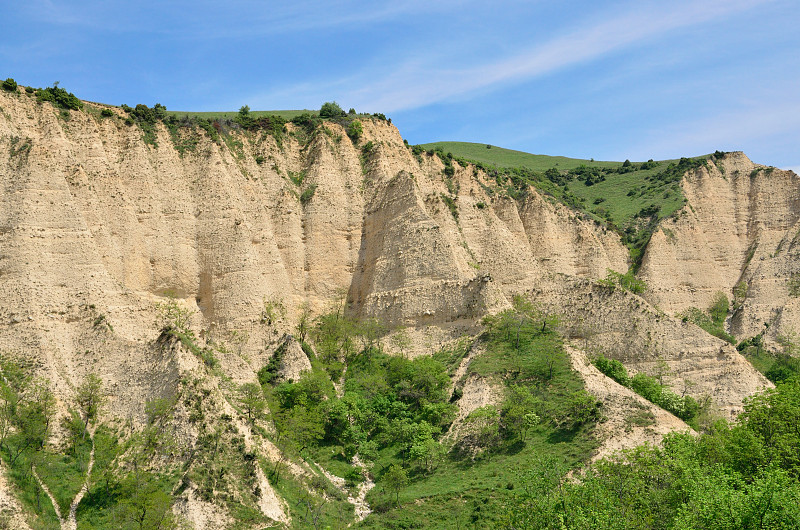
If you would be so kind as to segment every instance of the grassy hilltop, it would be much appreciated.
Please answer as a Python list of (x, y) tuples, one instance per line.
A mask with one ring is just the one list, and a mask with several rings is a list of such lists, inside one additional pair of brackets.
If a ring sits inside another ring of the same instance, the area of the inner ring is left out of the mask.
[(679, 184), (685, 171), (702, 166), (711, 156), (724, 154), (717, 152), (713, 155), (659, 161), (633, 162), (599, 161), (533, 154), (482, 144), (462, 142), (437, 142), (415, 146), (418, 152), (438, 153), (445, 161), (457, 160), (464, 164), (472, 162), (497, 178), (497, 183), (513, 195), (520, 195), (530, 185), (605, 224), (618, 232), (631, 251), (632, 260), (637, 264), (657, 222), (671, 215), (686, 203)]

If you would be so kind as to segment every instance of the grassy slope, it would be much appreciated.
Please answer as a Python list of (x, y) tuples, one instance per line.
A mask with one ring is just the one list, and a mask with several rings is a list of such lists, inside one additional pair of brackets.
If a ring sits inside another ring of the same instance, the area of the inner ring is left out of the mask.
[[(450, 452), (435, 469), (429, 472), (414, 466), (409, 466), (410, 484), (399, 493), (400, 506), (393, 505), (391, 492), (386, 490), (381, 478), (381, 471), (400, 461), (396, 446), (383, 451), (374, 468), (377, 485), (367, 498), (375, 512), (356, 527), (361, 528), (420, 528), (445, 529), (458, 527), (489, 528), (500, 525), (504, 512), (504, 505), (512, 499), (516, 489), (522, 486), (519, 472), (530, 468), (534, 461), (549, 457), (574, 467), (586, 461), (598, 444), (593, 436), (593, 421), (572, 430), (556, 429), (544, 413), (545, 420), (530, 432), (525, 441), (501, 442), (497, 447), (473, 459), (456, 451)], [(583, 388), (583, 382), (573, 370), (559, 340), (555, 336), (537, 337), (524, 336), (519, 351), (508, 341), (498, 336), (489, 340), (486, 352), (472, 363), (469, 371), (494, 380), (521, 385), (532, 390), (543, 410), (553, 417), (561, 417), (570, 410), (569, 400)], [(553, 378), (547, 378), (545, 360), (550, 355), (553, 360)], [(437, 354), (434, 358), (444, 361), (443, 355)]]
[(557, 156), (539, 155), (492, 146), (491, 149), (487, 149), (486, 144), (481, 144), (465, 142), (435, 142), (421, 145), (424, 149), (434, 149), (439, 147), (446, 152), (450, 152), (457, 156), (500, 167), (524, 167), (538, 171), (543, 171), (555, 167), (561, 170), (573, 169), (583, 164), (602, 167), (619, 167), (622, 162), (601, 162)]
[[(659, 208), (659, 218), (667, 217), (682, 207), (685, 202), (678, 182), (664, 183), (646, 180), (665, 169), (672, 163), (677, 163), (678, 159), (658, 161), (656, 167), (644, 170), (640, 169), (623, 174), (609, 173), (604, 181), (588, 186), (582, 181), (577, 179), (572, 180), (562, 189), (577, 197), (582, 209), (597, 219), (607, 218), (615, 227), (623, 228), (635, 220), (634, 215), (652, 204)], [(588, 160), (526, 153), (493, 146), (489, 149), (483, 144), (460, 142), (436, 142), (422, 145), (426, 149), (442, 149), (445, 153), (450, 152), (455, 156), (500, 168), (524, 168), (539, 172), (554, 168), (562, 172), (573, 170), (583, 165), (591, 167), (615, 169), (622, 166), (622, 162)], [(702, 160), (708, 156), (694, 157)], [(641, 164), (634, 163), (635, 168)]]

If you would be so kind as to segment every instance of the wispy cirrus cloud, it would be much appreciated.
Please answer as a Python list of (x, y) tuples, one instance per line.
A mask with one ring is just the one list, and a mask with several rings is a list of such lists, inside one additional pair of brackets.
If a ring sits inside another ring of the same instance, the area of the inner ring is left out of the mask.
[(287, 95), (316, 102), (332, 93), (346, 91), (348, 99), (364, 109), (393, 112), (417, 108), (455, 98), (464, 98), (472, 94), (546, 75), (556, 71), (593, 60), (642, 42), (655, 40), (671, 31), (704, 23), (766, 4), (775, 0), (711, 0), (703, 2), (684, 2), (667, 6), (657, 2), (636, 3), (629, 11), (615, 13), (604, 20), (586, 22), (572, 29), (568, 34), (534, 46), (520, 53), (490, 62), (458, 68), (442, 68), (448, 61), (435, 57), (426, 61), (417, 59), (387, 68), (377, 74), (372, 68), (359, 74), (332, 80), (320, 80), (312, 85), (307, 83), (280, 88), (254, 97), (255, 101), (269, 102), (284, 99)]
[(409, 0), (389, 2), (365, 2), (357, 0), (331, 0), (323, 3), (318, 0), (303, 0), (281, 3), (267, 3), (262, 0), (233, 0), (222, 3), (215, 0), (181, 0), (170, 2), (137, 2), (98, 0), (30, 0), (16, 8), (32, 20), (58, 26), (92, 29), (104, 32), (130, 32), (170, 34), (191, 40), (242, 39), (320, 29), (375, 23), (421, 13), (431, 14), (445, 12), (457, 6), (463, 7), (472, 2), (467, 0), (441, 0), (433, 3), (422, 0)]

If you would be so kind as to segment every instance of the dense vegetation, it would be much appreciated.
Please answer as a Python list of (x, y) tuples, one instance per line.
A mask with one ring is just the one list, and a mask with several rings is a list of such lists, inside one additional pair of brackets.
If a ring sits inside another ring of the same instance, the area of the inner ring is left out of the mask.
[(800, 339), (794, 331), (777, 337), (781, 350), (774, 351), (765, 347), (763, 332), (742, 341), (736, 347), (751, 363), (757, 369), (776, 385), (800, 376)]
[[(20, 364), (4, 358), (0, 364), (0, 456), (23, 504), (33, 513), (38, 515), (39, 528), (57, 528), (67, 519), (71, 506), (82, 487), (88, 487), (88, 493), (79, 505), (78, 516), (82, 528), (107, 528), (112, 525), (124, 528), (171, 528), (172, 521), (170, 492), (171, 482), (163, 471), (153, 472), (150, 461), (159, 438), (164, 412), (156, 412), (157, 407), (151, 406), (150, 424), (141, 435), (130, 438), (122, 445), (118, 430), (95, 423), (105, 400), (102, 381), (92, 374), (76, 389), (69, 415), (61, 419), (63, 435), (60, 444), (56, 445), (51, 441), (55, 419), (55, 399), (46, 381), (34, 378)], [(52, 505), (48, 491), (57, 505)]]
[(721, 529), (800, 528), (800, 452), (800, 434), (796, 428), (800, 419), (800, 381), (796, 378), (748, 399), (736, 426), (719, 420), (708, 432), (696, 437), (686, 433), (668, 435), (660, 447), (642, 446), (591, 466), (575, 481), (565, 479), (566, 468), (551, 459), (540, 458), (518, 477), (523, 485), (508, 506), (506, 528), (522, 529), (591, 528), (624, 529), (677, 529), (690, 528)]
[[(385, 354), (378, 339), (386, 331), (375, 321), (354, 322), (340, 310), (321, 316), (311, 327), (301, 322), (296, 336), (309, 341), (302, 349), (311, 354), (313, 369), (296, 381), (280, 381), (277, 371), (288, 344), (283, 342), (272, 359), (258, 373), (276, 428), (278, 445), (290, 454), (320, 465), (356, 486), (368, 471), (377, 484), (367, 497), (375, 513), (359, 525), (380, 528), (452, 528), (454, 509), (462, 525), (489, 526), (501, 523), (503, 502), (512, 499), (514, 472), (534, 455), (551, 455), (572, 467), (584, 461), (593, 450), (592, 425), (599, 417), (599, 403), (584, 391), (579, 376), (572, 371), (557, 330), (558, 318), (543, 313), (527, 300), (517, 296), (513, 308), (487, 320), (487, 333), (476, 342), (465, 340), (432, 356), (413, 359)], [(459, 435), (443, 436), (452, 427), (464, 384), (471, 373), (494, 382), (502, 398), (498, 403), (476, 409), (460, 422)], [(464, 377), (452, 386), (451, 375), (473, 347), (486, 350), (472, 362)], [(271, 481), (290, 492), (292, 479), (277, 466), (271, 473)], [(335, 519), (336, 508), (317, 504), (320, 521)], [(401, 352), (408, 343), (401, 330), (391, 341)], [(262, 409), (249, 403), (248, 410)]]
[(689, 321), (697, 325), (709, 333), (732, 344), (736, 344), (735, 338), (724, 330), (724, 322), (730, 310), (730, 303), (726, 295), (720, 291), (715, 294), (711, 304), (707, 311), (703, 311), (695, 307), (689, 308), (679, 315), (683, 321)]
[(607, 358), (601, 354), (593, 360), (593, 364), (603, 373), (622, 385), (631, 389), (649, 401), (670, 412), (685, 421), (694, 428), (699, 428), (697, 421), (698, 417), (703, 410), (703, 406), (692, 397), (687, 395), (679, 396), (655, 377), (640, 372), (631, 377), (622, 363), (616, 360)]

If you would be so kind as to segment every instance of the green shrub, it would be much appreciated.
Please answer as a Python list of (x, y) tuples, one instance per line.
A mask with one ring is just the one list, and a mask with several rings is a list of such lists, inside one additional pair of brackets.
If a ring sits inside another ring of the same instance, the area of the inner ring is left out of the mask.
[(617, 284), (624, 289), (635, 294), (640, 294), (644, 292), (647, 287), (646, 283), (635, 276), (632, 269), (625, 274), (619, 273), (610, 269), (607, 269), (607, 275), (605, 279), (599, 280), (599, 283), (604, 286), (614, 288)]
[(115, 114), (114, 113), (111, 109), (105, 108), (106, 109), (102, 109), (101, 114), (102, 117), (111, 117)]
[(709, 314), (713, 322), (718, 325), (722, 325), (728, 314), (730, 308), (730, 304), (726, 295), (723, 292), (719, 291), (714, 294), (711, 306), (709, 308)]
[(131, 108), (125, 105), (122, 106), (123, 110), (129, 113), (130, 117), (125, 121), (128, 125), (128, 119), (138, 124), (143, 134), (143, 139), (146, 144), (150, 144), (154, 147), (158, 147), (157, 140), (156, 125), (158, 121), (162, 121), (166, 116), (166, 107), (157, 102), (152, 109), (143, 104), (137, 104), (135, 108)]
[(327, 119), (331, 119), (346, 116), (346, 114), (340, 106), (334, 101), (324, 103), (320, 109), (319, 114), (320, 118)]
[(692, 322), (707, 332), (716, 337), (735, 345), (736, 341), (734, 337), (726, 332), (724, 328), (724, 322), (730, 309), (729, 299), (721, 292), (717, 292), (714, 296), (712, 303), (707, 312), (705, 312), (695, 307), (691, 307), (677, 315), (685, 322)]
[(75, 95), (56, 85), (36, 92), (37, 100), (41, 102), (48, 101), (57, 107), (66, 110), (78, 110), (83, 108), (83, 103)]
[(449, 196), (445, 194), (440, 194), (443, 201), (447, 206), (451, 214), (457, 222), (459, 218), (459, 214), (457, 205), (454, 199)]
[(16, 91), (18, 86), (16, 82), (13, 78), (7, 78), (2, 84), (2, 88), (7, 91), (12, 92)]
[(631, 380), (624, 365), (620, 361), (613, 359), (609, 359), (601, 354), (593, 361), (594, 366), (598, 368), (602, 373), (624, 386), (629, 387), (631, 382)]
[(347, 130), (347, 135), (355, 142), (362, 136), (363, 132), (363, 127), (362, 123), (358, 120), (353, 120), (350, 124)]
[(307, 204), (313, 197), (315, 193), (316, 189), (316, 184), (312, 184), (312, 185), (305, 189), (300, 196), (300, 200), (303, 205)]

